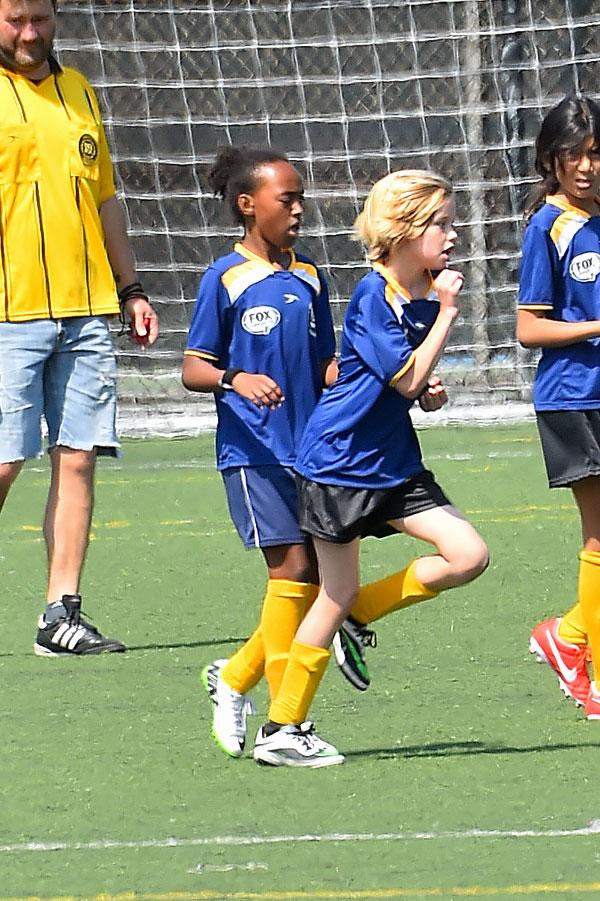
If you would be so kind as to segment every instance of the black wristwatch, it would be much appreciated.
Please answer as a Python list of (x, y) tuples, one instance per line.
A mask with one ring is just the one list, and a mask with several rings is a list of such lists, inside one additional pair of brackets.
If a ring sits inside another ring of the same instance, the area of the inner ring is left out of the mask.
[(225, 370), (218, 382), (218, 387), (226, 391), (230, 391), (234, 389), (232, 384), (234, 377), (245, 370), (238, 368), (230, 368)]

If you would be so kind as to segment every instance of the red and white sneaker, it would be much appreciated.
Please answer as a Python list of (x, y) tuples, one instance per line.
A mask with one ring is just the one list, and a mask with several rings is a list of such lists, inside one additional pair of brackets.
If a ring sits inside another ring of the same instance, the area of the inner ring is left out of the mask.
[(600, 693), (594, 681), (592, 681), (589, 694), (585, 704), (584, 710), (586, 718), (590, 720), (600, 720)]
[(587, 653), (587, 645), (578, 646), (566, 642), (558, 636), (558, 629), (562, 618), (556, 617), (539, 623), (532, 632), (529, 645), (529, 649), (537, 658), (539, 662), (546, 663), (551, 667), (558, 676), (560, 686), (565, 695), (574, 699), (578, 705), (586, 705), (590, 694), (590, 681), (586, 665)]

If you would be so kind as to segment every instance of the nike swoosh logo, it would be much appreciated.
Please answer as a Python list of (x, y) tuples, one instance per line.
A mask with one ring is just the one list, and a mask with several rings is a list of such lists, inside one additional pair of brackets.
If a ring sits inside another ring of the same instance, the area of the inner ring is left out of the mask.
[(558, 667), (564, 679), (567, 683), (572, 683), (577, 678), (578, 672), (576, 668), (570, 668), (566, 667), (561, 657), (557, 646), (550, 631), (546, 629), (546, 633), (548, 640), (548, 642), (552, 650)]

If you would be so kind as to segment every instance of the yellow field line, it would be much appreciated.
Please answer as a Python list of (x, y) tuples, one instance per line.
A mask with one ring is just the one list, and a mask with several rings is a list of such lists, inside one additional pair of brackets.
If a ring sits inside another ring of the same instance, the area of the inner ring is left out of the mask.
[(372, 899), (432, 898), (479, 897), (492, 897), (541, 894), (567, 895), (574, 893), (600, 893), (600, 882), (586, 883), (550, 883), (516, 884), (505, 886), (486, 886), (480, 885), (449, 887), (413, 888), (397, 888), (354, 891), (243, 892), (189, 891), (158, 893), (147, 893), (125, 892), (117, 894), (103, 893), (92, 896), (62, 896), (50, 898), (35, 896), (16, 898), (0, 898), (0, 901), (360, 901)]
[[(474, 508), (467, 508), (464, 512), (468, 515), (474, 517), (494, 517), (493, 521), (504, 522), (518, 522), (528, 520), (540, 514), (544, 514), (545, 518), (562, 519), (565, 512), (571, 515), (575, 509), (574, 504), (562, 504), (560, 505), (524, 505), (504, 507)], [(132, 529), (133, 523), (126, 520), (116, 520), (112, 521), (93, 521), (92, 531)], [(197, 524), (195, 520), (187, 519), (165, 519), (146, 524), (165, 527), (193, 525)], [(23, 524), (16, 527), (16, 533), (31, 533), (42, 536), (42, 526), (38, 524)], [(224, 525), (218, 530), (196, 533), (203, 535), (221, 534), (225, 532), (234, 533), (234, 529), (228, 525)], [(187, 531), (176, 534), (188, 535)]]

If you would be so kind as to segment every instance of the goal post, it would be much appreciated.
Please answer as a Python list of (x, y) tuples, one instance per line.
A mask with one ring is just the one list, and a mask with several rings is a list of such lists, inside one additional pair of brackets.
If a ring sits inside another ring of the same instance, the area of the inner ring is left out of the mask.
[(533, 181), (533, 141), (544, 113), (571, 90), (599, 97), (600, 10), (588, 0), (297, 0), (59, 0), (58, 56), (63, 64), (79, 67), (95, 86), (102, 106), (140, 274), (161, 318), (161, 339), (147, 354), (118, 338), (122, 424), (126, 432), (167, 434), (188, 433), (213, 423), (211, 400), (187, 395), (180, 383), (181, 357), (199, 278), (213, 258), (229, 250), (238, 233), (224, 206), (211, 197), (205, 177), (218, 147), (228, 143), (273, 146), (286, 152), (305, 178), (307, 206), (299, 247), (320, 265), (328, 279), (337, 326), (354, 285), (367, 268), (363, 250), (352, 238), (352, 223), (371, 184), (389, 171), (403, 167), (435, 169), (455, 186), (459, 239), (454, 263), (466, 273), (460, 317), (439, 367), (452, 398), (447, 415), (466, 418), (517, 418), (527, 413), (536, 355), (518, 348), (513, 332), (523, 203)]

